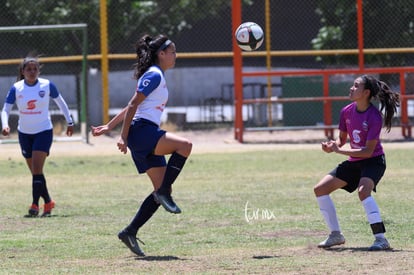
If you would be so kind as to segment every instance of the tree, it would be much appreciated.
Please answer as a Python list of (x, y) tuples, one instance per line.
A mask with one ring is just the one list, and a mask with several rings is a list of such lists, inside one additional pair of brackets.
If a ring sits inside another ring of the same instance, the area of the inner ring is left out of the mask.
[[(412, 47), (414, 44), (414, 2), (411, 0), (363, 0), (364, 48), (379, 48)], [(316, 12), (320, 15), (322, 25), (316, 37), (312, 41), (313, 49), (353, 49), (357, 48), (357, 26), (356, 1), (342, 0), (333, 1), (329, 0), (317, 0), (317, 8)], [(402, 66), (406, 65), (411, 61), (407, 55), (389, 54), (372, 54), (365, 57), (366, 63), (377, 66)], [(328, 64), (342, 65), (357, 64), (357, 57), (348, 55), (319, 57), (318, 59)]]
[[(155, 1), (129, 0), (107, 0), (108, 20), (108, 29), (109, 51), (114, 53), (129, 52), (138, 35), (145, 33), (154, 34), (162, 33), (170, 35), (192, 27), (193, 22), (217, 15), (219, 11), (230, 6), (231, 1), (225, 0), (181, 0), (167, 1), (161, 0)], [(5, 8), (1, 12), (3, 26), (24, 25), (37, 25), (86, 23), (88, 27), (89, 53), (100, 53), (100, 31), (99, 0), (85, 1), (81, 0), (61, 1), (39, 0), (5, 0)], [(80, 53), (81, 45), (81, 39), (72, 33), (66, 32), (63, 37), (57, 33), (43, 34), (44, 39), (40, 39), (35, 43), (49, 56), (59, 56), (75, 52)]]

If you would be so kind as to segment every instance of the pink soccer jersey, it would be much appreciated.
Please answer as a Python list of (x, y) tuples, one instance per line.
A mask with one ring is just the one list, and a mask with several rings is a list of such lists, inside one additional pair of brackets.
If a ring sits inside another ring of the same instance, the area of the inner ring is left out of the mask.
[[(380, 135), (382, 127), (382, 116), (379, 110), (375, 106), (371, 104), (369, 108), (366, 111), (362, 112), (357, 111), (356, 107), (356, 103), (352, 103), (342, 108), (340, 115), (339, 130), (342, 131), (347, 132), (350, 139), (350, 144), (351, 148), (356, 149), (365, 147), (368, 140), (377, 140), (377, 144), (371, 157), (378, 156), (384, 154), (384, 152), (380, 140)], [(354, 161), (361, 160), (362, 158), (349, 157), (349, 161)]]

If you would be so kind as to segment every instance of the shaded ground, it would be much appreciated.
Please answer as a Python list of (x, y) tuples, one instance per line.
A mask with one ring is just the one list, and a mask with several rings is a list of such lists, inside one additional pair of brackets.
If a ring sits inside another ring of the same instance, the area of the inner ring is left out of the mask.
[[(212, 130), (175, 132), (175, 133), (183, 137), (190, 139), (193, 143), (193, 153), (236, 151), (261, 150), (282, 149), (296, 148), (300, 147), (319, 150), (319, 143), (326, 139), (323, 130), (316, 130), (285, 131), (263, 132), (245, 132), (244, 139), (242, 144), (235, 140), (233, 129), (216, 129)], [(79, 136), (71, 138), (55, 136), (57, 141), (52, 145), (51, 156), (56, 154), (71, 155), (108, 155), (120, 153), (117, 149), (116, 145), (118, 132), (113, 132), (111, 136), (89, 137), (89, 145), (81, 141)], [(385, 148), (390, 146), (397, 147), (410, 148), (414, 147), (414, 142), (403, 138), (401, 132), (401, 128), (394, 128), (389, 134), (383, 131), (382, 138)], [(20, 156), (20, 152), (16, 134), (9, 137), (0, 136), (0, 158), (15, 156)]]

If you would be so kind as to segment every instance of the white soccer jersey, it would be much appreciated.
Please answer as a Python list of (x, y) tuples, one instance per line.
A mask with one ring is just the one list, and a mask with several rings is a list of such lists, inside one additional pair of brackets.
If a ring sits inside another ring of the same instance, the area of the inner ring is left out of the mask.
[(161, 121), (161, 117), (166, 105), (168, 98), (168, 91), (163, 71), (159, 67), (154, 65), (147, 70), (138, 80), (136, 92), (141, 92), (146, 96), (145, 100), (139, 105), (135, 114), (134, 119), (144, 118), (153, 122), (160, 126)]
[[(12, 86), (7, 95), (5, 104), (12, 104), (16, 103), (19, 111), (19, 115), (18, 130), (23, 133), (30, 134), (35, 134), (53, 128), (49, 111), (49, 101), (51, 96), (56, 101), (62, 101), (62, 99), (58, 91), (53, 83), (46, 79), (38, 78), (38, 81), (33, 85), (29, 85), (23, 80), (17, 82)], [(61, 110), (63, 111), (68, 122), (72, 122), (66, 104), (63, 100), (63, 106), (65, 110)]]

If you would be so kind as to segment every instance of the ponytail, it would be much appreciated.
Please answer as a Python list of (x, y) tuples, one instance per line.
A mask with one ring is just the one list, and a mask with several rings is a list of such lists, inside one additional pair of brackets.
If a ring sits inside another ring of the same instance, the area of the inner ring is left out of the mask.
[(139, 79), (145, 72), (148, 68), (157, 63), (158, 57), (158, 53), (166, 48), (171, 42), (167, 37), (163, 35), (159, 35), (155, 37), (152, 37), (148, 35), (143, 35), (136, 43), (135, 48), (137, 56), (137, 63), (134, 64), (134, 78)]
[(397, 112), (397, 108), (400, 106), (400, 102), (399, 95), (398, 93), (392, 91), (387, 84), (381, 81), (377, 81), (380, 88), (380, 92), (377, 94), (377, 98), (378, 98), (381, 104), (380, 111), (384, 111), (384, 125), (386, 128), (388, 133), (390, 131), (392, 124), (392, 119)]
[(384, 82), (378, 80), (372, 76), (368, 75), (364, 75), (362, 78), (365, 83), (365, 89), (369, 89), (371, 91), (370, 98), (374, 98), (375, 100), (379, 100), (380, 104), (380, 111), (384, 113), (384, 128), (385, 126), (388, 133), (391, 129), (392, 123), (392, 119), (397, 112), (397, 109), (400, 105), (400, 100), (399, 93), (392, 91), (388, 85)]

